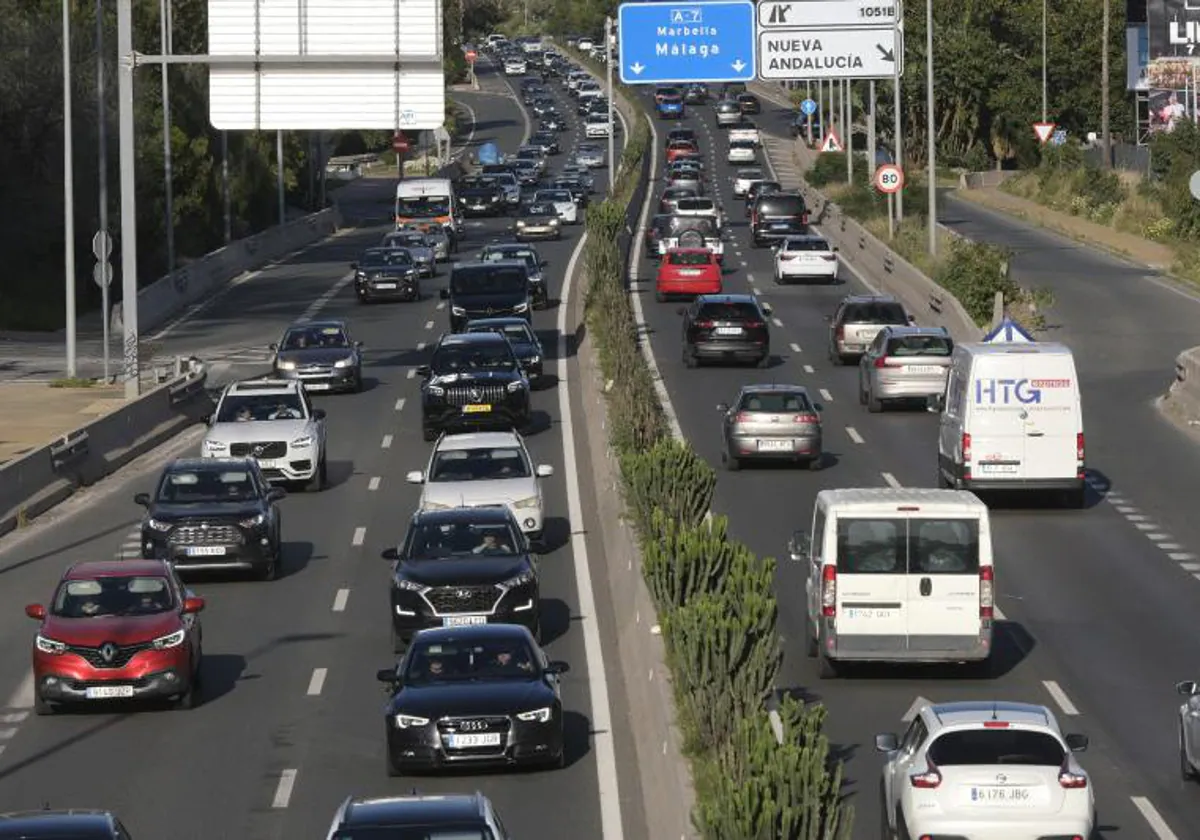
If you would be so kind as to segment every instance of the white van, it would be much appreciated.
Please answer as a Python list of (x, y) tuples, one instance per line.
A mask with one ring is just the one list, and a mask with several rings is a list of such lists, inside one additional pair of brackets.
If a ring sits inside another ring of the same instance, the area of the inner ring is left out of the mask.
[(953, 351), (945, 395), (939, 401), (941, 409), (938, 449), (939, 486), (985, 491), (994, 490), (1062, 491), (1068, 506), (1083, 507), (1085, 495), (1085, 447), (1079, 386), (1073, 355), (1064, 344), (1036, 343), (958, 344)]
[(817, 494), (810, 531), (796, 531), (788, 546), (792, 561), (807, 563), (807, 654), (819, 660), (821, 678), (834, 677), (843, 662), (972, 662), (987, 666), (992, 650), (994, 607), (994, 572), (988, 508), (973, 494), (965, 491), (918, 488), (825, 489)]
[(462, 233), (461, 212), (451, 180), (447, 178), (428, 177), (424, 178), (405, 178), (397, 182), (395, 205), (395, 222), (397, 226), (414, 223), (438, 224), (442, 226), (452, 238)]

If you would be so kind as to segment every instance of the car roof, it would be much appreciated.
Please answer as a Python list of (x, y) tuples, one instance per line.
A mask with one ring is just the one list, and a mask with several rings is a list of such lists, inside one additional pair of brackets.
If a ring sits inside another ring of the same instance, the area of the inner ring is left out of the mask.
[(696, 303), (752, 303), (758, 305), (757, 297), (747, 294), (717, 294), (713, 295), (701, 295), (696, 298)]
[(323, 329), (336, 328), (346, 330), (347, 326), (345, 320), (335, 319), (319, 320), (296, 322), (288, 326), (285, 330), (285, 332), (292, 329)]
[(742, 392), (746, 394), (773, 393), (808, 393), (807, 387), (801, 385), (781, 383), (760, 383), (756, 384), (749, 384), (742, 387)]
[(483, 448), (521, 446), (522, 442), (519, 435), (512, 431), (493, 431), (489, 432), (478, 432), (444, 435), (436, 445), (436, 451), (456, 451)]
[(827, 237), (817, 234), (809, 234), (790, 235), (785, 238), (784, 242), (823, 242), (827, 244), (829, 241)]
[(507, 339), (503, 336), (493, 332), (482, 332), (478, 333), (448, 333), (443, 335), (438, 343), (438, 347), (480, 344), (497, 344), (502, 343), (507, 344)]
[(418, 631), (413, 640), (414, 644), (418, 640), (435, 643), (440, 642), (449, 643), (459, 641), (470, 641), (488, 639), (527, 640), (530, 634), (523, 625), (492, 623), (480, 625), (470, 625), (454, 627), (434, 627)]
[(64, 573), (63, 578), (73, 580), (101, 577), (123, 577), (132, 575), (163, 576), (168, 568), (164, 560), (128, 559), (126, 560), (103, 560), (83, 561), (74, 564)]
[(735, 180), (743, 180), (751, 178), (755, 178), (762, 179), (765, 174), (763, 169), (756, 167), (747, 167), (745, 168), (739, 169), (735, 176)]
[(0, 837), (9, 837), (36, 838), (40, 837), (57, 838), (63, 837), (65, 832), (102, 830), (111, 832), (114, 828), (114, 817), (110, 812), (92, 809), (49, 809), (38, 811), (19, 811), (0, 814)]
[(493, 524), (506, 523), (515, 524), (512, 514), (506, 507), (460, 507), (454, 508), (427, 510), (419, 510), (414, 513), (411, 520), (413, 524), (431, 525), (464, 523)]
[(360, 799), (348, 799), (342, 808), (339, 823), (342, 828), (387, 827), (406, 825), (427, 825), (450, 821), (464, 821), (482, 819), (485, 813), (482, 795), (477, 793), (430, 796), (417, 795)]
[(847, 296), (840, 302), (844, 304), (896, 303), (901, 303), (895, 296), (883, 294), (879, 295), (871, 294), (856, 294)]
[(472, 319), (468, 321), (467, 326), (468, 330), (473, 327), (482, 326), (491, 328), (500, 327), (520, 326), (529, 328), (532, 332), (532, 327), (526, 319), (519, 317), (502, 317), (498, 318), (488, 318)]
[(883, 330), (891, 335), (899, 337), (916, 336), (926, 336), (949, 337), (949, 333), (946, 327), (938, 326), (886, 325)]
[(1019, 702), (1003, 701), (959, 701), (931, 705), (927, 708), (929, 717), (940, 727), (967, 727), (992, 721), (1000, 721), (1019, 726), (1058, 730), (1057, 721), (1046, 706)]
[(667, 255), (680, 253), (689, 254), (703, 254), (708, 255), (715, 260), (715, 254), (710, 250), (706, 248), (680, 247), (667, 249)]
[(178, 469), (189, 470), (214, 470), (236, 468), (248, 468), (255, 463), (255, 459), (244, 457), (188, 457), (176, 458), (167, 465), (166, 470)]
[(258, 378), (239, 381), (227, 385), (226, 394), (251, 394), (282, 395), (298, 393), (302, 387), (302, 383), (298, 381), (266, 378)]

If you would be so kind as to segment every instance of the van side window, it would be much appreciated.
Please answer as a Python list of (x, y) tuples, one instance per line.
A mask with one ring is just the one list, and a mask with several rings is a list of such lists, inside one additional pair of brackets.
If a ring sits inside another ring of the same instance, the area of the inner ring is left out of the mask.
[(941, 520), (915, 519), (910, 522), (909, 570), (913, 573), (926, 575), (949, 574), (970, 574), (979, 572), (979, 545), (978, 522), (974, 520), (956, 519)]
[(962, 395), (963, 383), (963, 378), (956, 371), (952, 371), (947, 391), (947, 397), (945, 405), (945, 410), (947, 414), (953, 417), (959, 416), (959, 406)]
[(847, 574), (905, 574), (907, 565), (906, 522), (902, 519), (839, 519), (837, 526), (837, 564), (840, 571)]
[(826, 513), (824, 509), (818, 507), (814, 515), (814, 519), (812, 527), (810, 551), (811, 558), (815, 560), (820, 558), (823, 554), (824, 540), (826, 521)]

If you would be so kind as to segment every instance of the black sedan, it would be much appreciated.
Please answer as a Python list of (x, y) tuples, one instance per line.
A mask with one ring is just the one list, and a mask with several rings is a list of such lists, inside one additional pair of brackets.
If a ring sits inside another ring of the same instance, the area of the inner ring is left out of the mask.
[(363, 364), (362, 343), (352, 339), (346, 324), (338, 320), (322, 320), (293, 325), (287, 328), (279, 342), (269, 346), (275, 353), (273, 365), (275, 376), (284, 379), (299, 380), (309, 392), (360, 392), (363, 384), (362, 370)]
[(357, 261), (349, 264), (354, 273), (354, 286), (356, 295), (362, 304), (382, 299), (420, 300), (420, 270), (412, 256), (406, 249), (391, 247), (367, 248)]
[(558, 677), (569, 669), (566, 663), (550, 661), (526, 628), (513, 625), (431, 629), (419, 634), (397, 667), (380, 670), (377, 675), (391, 694), (385, 719), (388, 776), (399, 776), (406, 771), (491, 764), (560, 767), (565, 764), (562, 704)]
[(538, 130), (542, 131), (559, 133), (567, 130), (570, 126), (564, 117), (552, 112), (543, 116), (539, 123)]
[(466, 332), (494, 332), (504, 335), (508, 340), (527, 378), (533, 383), (542, 382), (544, 375), (544, 350), (536, 334), (525, 318), (489, 318), (473, 320), (466, 325)]
[(535, 146), (539, 148), (547, 155), (558, 155), (561, 151), (560, 145), (556, 133), (539, 131), (533, 134), (529, 140), (529, 145)]

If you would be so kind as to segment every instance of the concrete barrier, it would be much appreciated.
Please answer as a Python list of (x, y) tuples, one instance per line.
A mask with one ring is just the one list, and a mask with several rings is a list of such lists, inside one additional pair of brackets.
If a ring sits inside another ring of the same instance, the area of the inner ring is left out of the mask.
[(182, 431), (213, 410), (213, 402), (205, 387), (208, 376), (201, 366), (169, 381), (126, 405), (0, 467), (0, 536), (58, 504), (79, 489), (94, 483)]
[(959, 175), (959, 188), (970, 190), (997, 187), (1005, 181), (1022, 173), (1018, 170), (989, 170), (978, 172), (964, 172)]
[(1200, 423), (1200, 347), (1193, 347), (1182, 352), (1177, 356), (1175, 366), (1175, 378), (1166, 394), (1162, 398), (1162, 407), (1176, 419), (1189, 426)]

